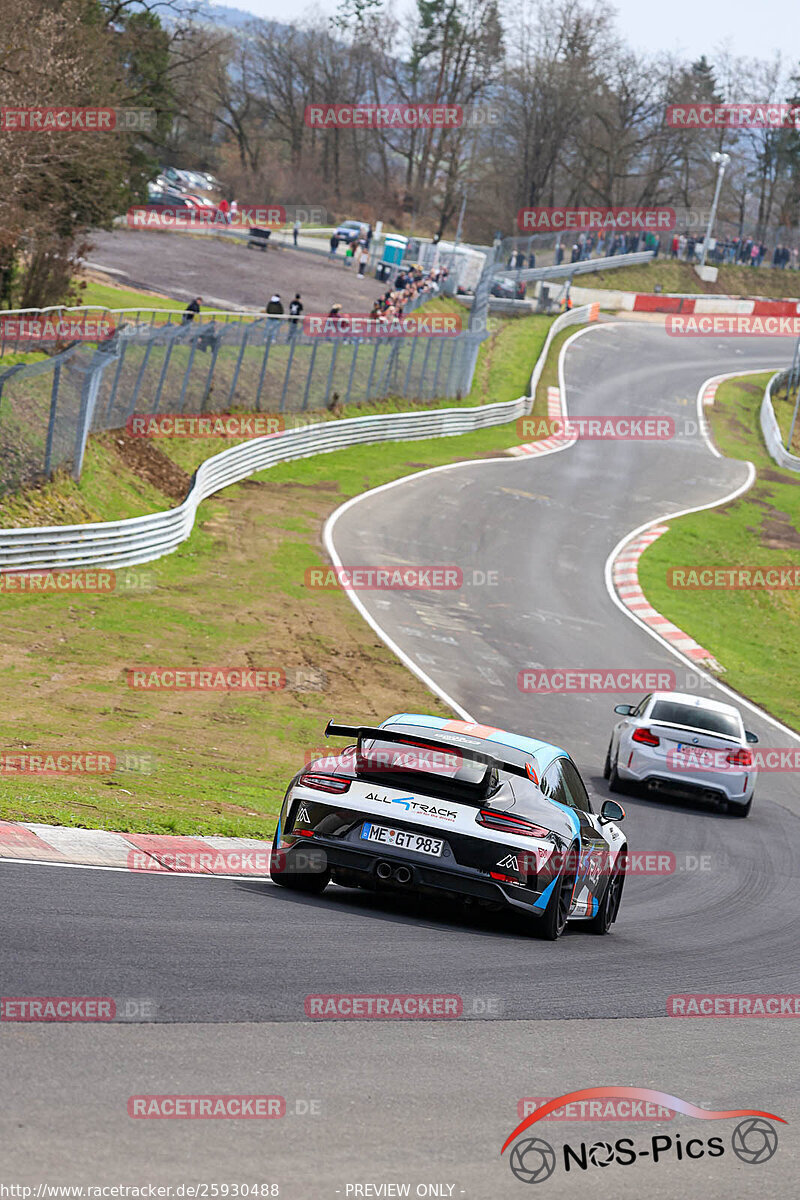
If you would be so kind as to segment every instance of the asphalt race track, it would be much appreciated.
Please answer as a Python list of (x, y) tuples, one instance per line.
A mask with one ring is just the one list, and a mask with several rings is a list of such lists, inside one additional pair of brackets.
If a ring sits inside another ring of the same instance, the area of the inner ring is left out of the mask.
[[(750, 819), (741, 822), (708, 808), (624, 796), (631, 849), (676, 854), (674, 874), (628, 878), (620, 920), (606, 939), (570, 930), (558, 944), (540, 943), (499, 917), (465, 915), (333, 887), (320, 899), (294, 896), (255, 880), (168, 878), (3, 862), (0, 877), (2, 993), (8, 995), (103, 995), (142, 1002), (127, 1026), (5, 1026), (0, 1032), (5, 1079), (0, 1117), (0, 1156), (9, 1175), (65, 1182), (127, 1182), (141, 1163), (158, 1182), (278, 1181), (283, 1197), (345, 1197), (359, 1183), (437, 1184), (471, 1200), (529, 1194), (498, 1151), (517, 1122), (517, 1100), (608, 1083), (656, 1088), (712, 1109), (761, 1108), (785, 1117), (779, 1154), (758, 1167), (733, 1157), (616, 1166), (550, 1178), (543, 1196), (632, 1196), (789, 1197), (800, 1110), (788, 1052), (794, 1028), (785, 1020), (668, 1019), (666, 998), (675, 993), (792, 993), (799, 989), (798, 793), (791, 774), (761, 777)], [(678, 422), (679, 436), (667, 443), (583, 441), (547, 458), (482, 460), (411, 477), (349, 505), (331, 528), (335, 552), (344, 564), (457, 564), (470, 584), (458, 592), (362, 593), (370, 618), (473, 720), (551, 739), (569, 748), (599, 801), (609, 794), (600, 773), (618, 696), (521, 694), (516, 675), (525, 666), (675, 670), (679, 687), (719, 693), (617, 608), (604, 587), (604, 563), (622, 536), (646, 521), (724, 498), (746, 479), (745, 465), (715, 457), (692, 423), (699, 385), (718, 372), (781, 365), (790, 354), (785, 340), (669, 340), (658, 325), (629, 322), (598, 326), (572, 341), (564, 362), (569, 414), (668, 415)], [(272, 1122), (208, 1122), (130, 1121), (126, 1098), (144, 1093), (281, 1093), (293, 1115)], [(457, 993), (467, 1020), (431, 1022), (311, 1022), (303, 1013), (306, 994), (337, 993)], [(676, 1122), (537, 1126), (551, 1142), (634, 1136), (643, 1147), (653, 1133), (730, 1137), (731, 1122)], [(747, 709), (745, 722), (766, 745), (789, 746), (798, 740)], [(55, 1074), (21, 1087), (38, 1063), (58, 1063)], [(156, 1024), (135, 1021), (146, 1010)]]

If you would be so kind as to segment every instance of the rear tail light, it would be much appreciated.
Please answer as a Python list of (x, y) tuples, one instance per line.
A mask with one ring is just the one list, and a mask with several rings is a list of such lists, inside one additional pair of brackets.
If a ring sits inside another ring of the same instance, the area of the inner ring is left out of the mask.
[(348, 791), (350, 784), (350, 779), (318, 773), (309, 773), (301, 776), (298, 781), (299, 785), (330, 793), (340, 794)]
[(727, 756), (727, 761), (731, 766), (738, 767), (752, 767), (753, 759), (752, 753), (746, 749), (740, 749), (740, 750), (729, 752)]
[(646, 728), (637, 728), (632, 734), (632, 740), (641, 744), (649, 746), (657, 746), (661, 743), (659, 737)]
[(497, 831), (531, 837), (544, 838), (548, 837), (551, 831), (534, 823), (526, 818), (515, 816), (486, 809), (481, 809), (476, 816), (476, 821), (483, 826)]

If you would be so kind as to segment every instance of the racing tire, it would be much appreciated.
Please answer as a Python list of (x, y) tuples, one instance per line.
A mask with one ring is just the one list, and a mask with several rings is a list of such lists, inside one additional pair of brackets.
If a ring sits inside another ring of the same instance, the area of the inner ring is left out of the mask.
[[(616, 865), (610, 878), (597, 914), (584, 924), (588, 932), (600, 936), (608, 934), (618, 914), (624, 886), (626, 873), (625, 861), (622, 857), (622, 866)], [(621, 856), (627, 854), (627, 847), (621, 851)]]
[(545, 911), (541, 916), (535, 918), (531, 931), (538, 939), (556, 941), (563, 933), (566, 927), (570, 911), (577, 869), (578, 856), (577, 847), (573, 844), (565, 858)]
[(616, 757), (614, 763), (609, 765), (608, 785), (611, 792), (620, 794), (626, 791), (625, 785), (618, 774), (617, 767), (617, 760)]
[(728, 814), (736, 818), (743, 819), (748, 817), (752, 806), (753, 796), (744, 804), (737, 803), (728, 801), (726, 806)]
[(612, 742), (610, 740), (603, 769), (603, 778), (608, 780), (611, 773), (611, 760), (610, 758)]
[(307, 894), (317, 895), (323, 892), (331, 880), (331, 872), (329, 868), (323, 871), (311, 871), (283, 870), (282, 866), (285, 862), (285, 856), (279, 854), (277, 847), (277, 837), (273, 842), (270, 866), (270, 877), (273, 883), (286, 889)]

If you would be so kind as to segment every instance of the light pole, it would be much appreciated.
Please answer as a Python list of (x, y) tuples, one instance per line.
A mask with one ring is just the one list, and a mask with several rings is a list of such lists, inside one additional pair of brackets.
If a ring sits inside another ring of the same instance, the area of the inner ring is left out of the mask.
[(702, 266), (706, 266), (708, 247), (712, 232), (725, 169), (730, 161), (730, 157), (727, 153), (713, 152), (710, 160), (718, 166), (716, 186), (707, 228), (703, 244)]

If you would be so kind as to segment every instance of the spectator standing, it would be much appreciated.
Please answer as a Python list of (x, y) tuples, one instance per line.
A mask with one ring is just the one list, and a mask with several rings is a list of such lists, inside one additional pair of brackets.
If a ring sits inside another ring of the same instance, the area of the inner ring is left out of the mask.
[(202, 297), (196, 297), (189, 302), (182, 315), (182, 324), (188, 324), (192, 322), (194, 318), (200, 311), (200, 306), (203, 302)]
[(279, 323), (275, 318), (280, 315), (284, 315), (284, 308), (279, 294), (275, 293), (271, 297), (266, 307), (266, 312), (268, 315), (268, 327), (271, 327), (271, 337), (279, 332)]
[(289, 308), (290, 318), (290, 335), (294, 336), (297, 331), (299, 318), (303, 311), (304, 307), (301, 301), (301, 296), (298, 292), (290, 303)]
[(234, 198), (230, 203), (228, 218), (228, 224), (235, 224), (238, 213), (238, 203)]
[(337, 252), (339, 241), (338, 235), (334, 232), (330, 238), (330, 250), (329, 257), (331, 258), (335, 257)]
[(299, 220), (295, 220), (293, 227), (293, 244), (296, 248), (298, 244), (298, 238), (301, 228), (301, 223)]
[(229, 220), (230, 210), (230, 205), (227, 199), (223, 197), (218, 204), (218, 212), (227, 224)]

